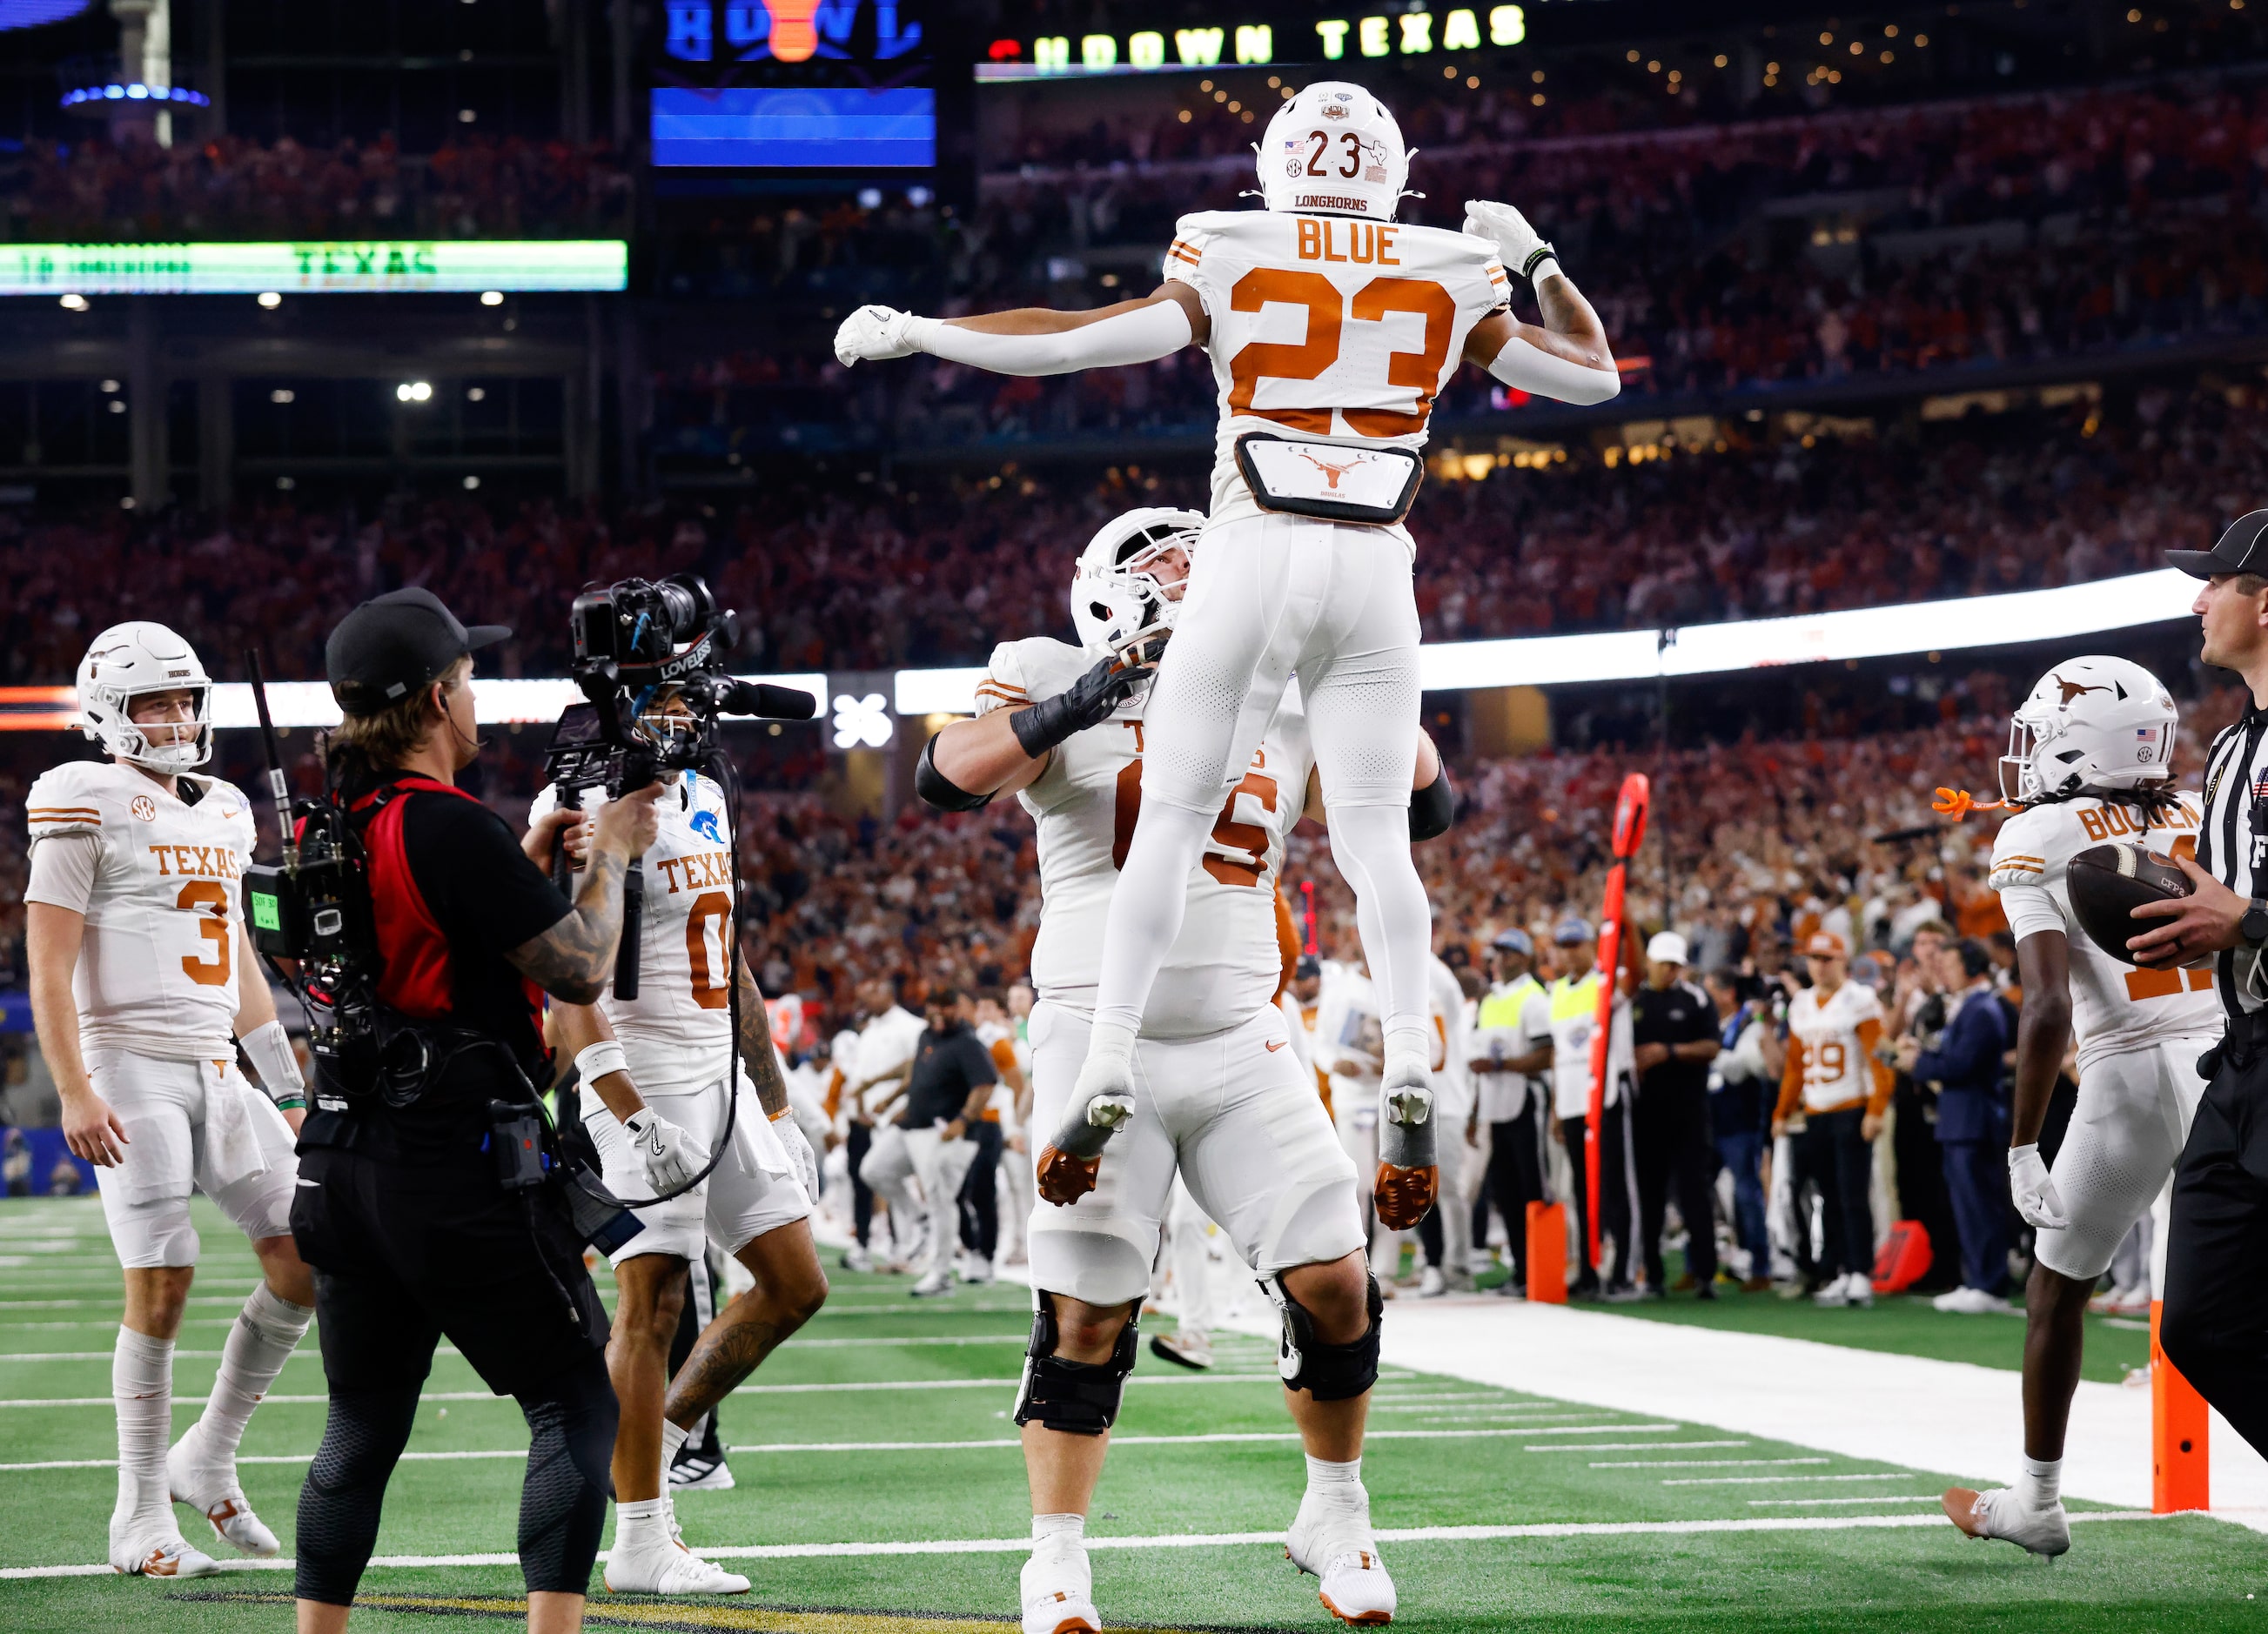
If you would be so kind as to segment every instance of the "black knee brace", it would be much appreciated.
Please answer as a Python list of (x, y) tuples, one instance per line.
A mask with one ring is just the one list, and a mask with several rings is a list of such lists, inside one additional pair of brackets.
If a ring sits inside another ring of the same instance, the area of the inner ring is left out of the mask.
[(1283, 1329), (1279, 1353), (1279, 1375), (1289, 1388), (1308, 1392), (1316, 1402), (1351, 1400), (1371, 1389), (1378, 1377), (1383, 1300), (1375, 1276), (1366, 1276), (1368, 1329), (1360, 1339), (1346, 1344), (1325, 1344), (1316, 1338), (1313, 1316), (1292, 1295), (1280, 1276), (1263, 1285), (1282, 1316)]
[(342, 1606), (351, 1604), (374, 1547), (387, 1483), (414, 1426), (420, 1385), (383, 1389), (333, 1388), (321, 1443), (312, 1463), (298, 1500), (294, 1593), (298, 1599)]
[(1019, 1427), (1035, 1419), (1051, 1431), (1098, 1436), (1111, 1428), (1118, 1413), (1125, 1380), (1133, 1370), (1137, 1356), (1138, 1315), (1130, 1314), (1108, 1361), (1101, 1365), (1079, 1364), (1054, 1355), (1060, 1336), (1051, 1293), (1035, 1289), (1034, 1324), (1013, 1418)]
[(530, 1593), (586, 1594), (611, 1493), (610, 1464), (618, 1421), (618, 1405), (600, 1354), (593, 1352), (538, 1389), (519, 1398), (532, 1436), (521, 1501), (518, 1547), (526, 1586)]

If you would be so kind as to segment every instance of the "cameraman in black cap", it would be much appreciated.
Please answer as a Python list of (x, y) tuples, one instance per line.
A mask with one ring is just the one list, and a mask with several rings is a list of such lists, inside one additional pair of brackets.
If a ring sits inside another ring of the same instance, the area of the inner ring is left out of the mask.
[(437, 1343), (446, 1334), (494, 1392), (518, 1399), (533, 1434), (518, 1529), (532, 1630), (578, 1630), (605, 1515), (617, 1408), (602, 1357), (608, 1327), (557, 1181), (507, 1190), (496, 1103), (526, 1104), (550, 1074), (539, 1030), (542, 992), (582, 1004), (596, 999), (611, 974), (622, 924), (624, 867), (654, 841), (656, 784), (603, 807), (571, 906), (539, 865), (571, 813), (553, 813), (522, 839), (453, 779), (478, 755), (470, 652), (510, 634), (503, 626), (463, 627), (431, 592), (408, 588), (367, 601), (340, 623), (327, 644), (328, 677), (346, 718), (328, 742), (328, 769), (366, 856), (386, 1026), (375, 1092), (322, 1082), (302, 1131), (293, 1233), (314, 1275), (330, 1410), (298, 1505), (296, 1592), (300, 1634), (341, 1630), (374, 1544), (385, 1488), (409, 1434)]

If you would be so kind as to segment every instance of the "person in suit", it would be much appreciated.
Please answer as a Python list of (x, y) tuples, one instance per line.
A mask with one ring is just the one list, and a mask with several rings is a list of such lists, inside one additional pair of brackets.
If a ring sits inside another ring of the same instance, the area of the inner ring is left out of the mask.
[(2011, 1235), (2005, 1156), (2010, 1129), (2010, 1108), (2003, 1059), (2011, 1043), (2007, 1012), (1995, 988), (1990, 949), (1978, 938), (1964, 938), (1940, 950), (1942, 978), (1948, 997), (1948, 1022), (1933, 1047), (1926, 1049), (1914, 1038), (1900, 1041), (1901, 1063), (1918, 1084), (1935, 1091), (1937, 1108), (1936, 1134), (1960, 1243), (1962, 1284), (1934, 1302), (1939, 1310), (1959, 1314), (1984, 1314), (2004, 1306)]

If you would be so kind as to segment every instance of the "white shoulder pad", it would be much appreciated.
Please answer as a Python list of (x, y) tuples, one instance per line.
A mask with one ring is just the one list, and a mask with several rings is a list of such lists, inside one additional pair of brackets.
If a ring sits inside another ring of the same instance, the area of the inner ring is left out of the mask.
[(198, 785), (202, 789), (198, 809), (210, 809), (227, 820), (249, 820), (251, 804), (249, 797), (237, 785), (218, 777), (199, 773), (182, 773), (180, 780)]
[(2014, 814), (2003, 823), (1996, 836), (1987, 880), (1988, 887), (1997, 892), (2016, 886), (2045, 886), (2068, 859), (2061, 852), (2058, 807), (2037, 806)]
[(1033, 637), (997, 644), (976, 689), (976, 710), (980, 717), (1003, 708), (1019, 708), (1065, 690), (1090, 664), (1082, 650), (1050, 637)]
[(49, 835), (70, 833), (100, 834), (107, 799), (115, 791), (105, 787), (109, 766), (99, 762), (73, 762), (51, 769), (35, 779), (26, 799), (27, 826), (32, 843)]
[(1238, 219), (1239, 211), (1198, 211), (1186, 215), (1177, 219), (1174, 237), (1163, 259), (1161, 276), (1196, 283), (1205, 249), (1224, 229)]

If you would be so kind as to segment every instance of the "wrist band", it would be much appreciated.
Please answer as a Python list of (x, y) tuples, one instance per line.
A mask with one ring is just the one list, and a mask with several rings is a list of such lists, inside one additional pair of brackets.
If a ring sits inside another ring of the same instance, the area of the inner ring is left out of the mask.
[(1521, 270), (1532, 283), (1540, 283), (1543, 277), (1556, 273), (1565, 276), (1556, 258), (1556, 251), (1548, 244), (1541, 247), (1528, 256)]
[(282, 1022), (272, 1020), (254, 1029), (240, 1041), (246, 1055), (258, 1073), (261, 1088), (279, 1108), (305, 1107), (305, 1083)]
[(792, 1108), (788, 1107), (784, 1107), (777, 1112), (767, 1115), (769, 1122), (776, 1123), (791, 1116)]
[(606, 1039), (593, 1043), (577, 1054), (576, 1064), (580, 1081), (584, 1086), (594, 1088), (599, 1079), (610, 1073), (628, 1071), (626, 1054), (619, 1040)]

